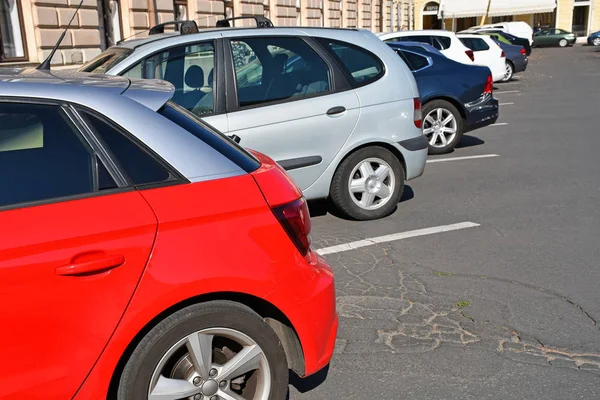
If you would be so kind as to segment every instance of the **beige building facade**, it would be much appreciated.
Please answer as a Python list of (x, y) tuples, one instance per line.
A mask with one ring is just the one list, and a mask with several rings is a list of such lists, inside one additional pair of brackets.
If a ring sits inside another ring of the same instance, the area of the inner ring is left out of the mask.
[[(81, 9), (75, 12), (80, 0), (0, 0), (0, 65), (28, 65), (39, 63), (47, 56), (72, 17), (73, 22), (53, 60), (52, 65), (77, 65), (89, 61), (104, 49), (121, 40), (135, 35), (144, 36), (149, 28), (159, 23), (176, 20), (195, 20), (200, 27), (213, 27), (219, 18), (257, 15), (269, 17), (276, 26), (309, 26), (366, 28), (377, 32), (413, 28), (414, 12), (412, 0), (194, 0), (84, 0)], [(237, 21), (237, 26), (252, 25), (253, 21)]]

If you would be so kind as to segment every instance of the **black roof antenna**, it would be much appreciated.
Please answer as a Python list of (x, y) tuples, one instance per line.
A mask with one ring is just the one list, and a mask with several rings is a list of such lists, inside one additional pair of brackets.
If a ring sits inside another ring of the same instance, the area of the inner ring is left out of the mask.
[(49, 55), (36, 69), (39, 70), (44, 70), (49, 71), (51, 68), (51, 60), (63, 40), (66, 33), (70, 29), (71, 24), (78, 12), (82, 5), (85, 0), (81, 0), (79, 4), (67, 26), (59, 38), (57, 42), (51, 51)]

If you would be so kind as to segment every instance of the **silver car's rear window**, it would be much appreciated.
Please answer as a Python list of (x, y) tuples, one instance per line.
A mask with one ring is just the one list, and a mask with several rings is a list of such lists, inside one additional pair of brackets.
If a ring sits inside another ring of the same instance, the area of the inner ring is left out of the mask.
[(110, 48), (82, 66), (79, 70), (81, 72), (88, 72), (92, 73), (103, 74), (110, 69), (115, 65), (127, 57), (132, 53), (132, 50), (123, 48), (113, 47), (115, 48)]

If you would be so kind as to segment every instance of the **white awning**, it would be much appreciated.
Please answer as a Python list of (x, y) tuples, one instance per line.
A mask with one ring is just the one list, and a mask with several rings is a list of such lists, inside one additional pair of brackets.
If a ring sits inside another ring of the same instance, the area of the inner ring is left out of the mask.
[(556, 7), (556, 0), (521, 0), (517, 1), (511, 0), (491, 0), (491, 4), (489, 14), (489, 16), (501, 16), (514, 15), (553, 12)]
[(488, 4), (488, 0), (441, 0), (438, 16), (441, 18), (443, 11), (443, 16), (448, 19), (455, 18), (476, 17), (485, 15)]
[[(552, 12), (556, 7), (556, 0), (491, 0), (490, 9), (488, 16), (502, 16), (539, 13)], [(441, 17), (443, 12), (444, 18), (454, 18), (477, 17), (485, 15), (489, 0), (441, 0), (438, 17)]]

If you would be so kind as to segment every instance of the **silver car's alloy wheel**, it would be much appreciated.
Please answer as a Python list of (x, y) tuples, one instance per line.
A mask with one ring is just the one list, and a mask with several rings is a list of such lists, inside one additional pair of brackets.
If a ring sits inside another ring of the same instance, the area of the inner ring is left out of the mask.
[(559, 46), (561, 47), (565, 47), (569, 44), (568, 43), (566, 39), (561, 39), (559, 42)]
[(600, 46), (600, 37), (596, 38), (594, 38), (592, 42), (594, 46)]
[(267, 400), (271, 389), (271, 375), (268, 362), (265, 355), (257, 343), (242, 332), (228, 328), (208, 328), (193, 333), (180, 340), (166, 352), (154, 370), (148, 391), (148, 400), (174, 400), (178, 399), (201, 400)]
[(506, 61), (505, 70), (505, 74), (503, 79), (502, 80), (503, 82), (507, 82), (510, 81), (513, 75), (513, 68), (511, 64), (507, 62)]
[(438, 108), (429, 112), (425, 118), (424, 121), (423, 133), (427, 136), (430, 146), (438, 148), (442, 148), (445, 147), (453, 141), (456, 136), (458, 128), (458, 124), (454, 115), (448, 110), (444, 108)]
[(389, 201), (393, 194), (395, 189), (395, 175), (393, 170), (389, 164), (383, 160), (378, 158), (369, 158), (360, 162), (351, 172), (348, 187), (352, 201), (361, 208), (367, 210), (374, 210), (383, 206)]

